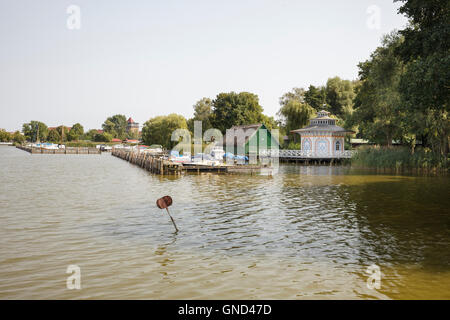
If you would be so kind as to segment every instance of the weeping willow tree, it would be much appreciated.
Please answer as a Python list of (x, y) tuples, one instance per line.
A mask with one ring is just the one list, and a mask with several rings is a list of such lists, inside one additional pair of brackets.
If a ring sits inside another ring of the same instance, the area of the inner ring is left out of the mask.
[(278, 115), (281, 119), (282, 123), (285, 128), (287, 132), (304, 127), (308, 122), (311, 117), (315, 114), (315, 109), (306, 103), (296, 100), (290, 100), (279, 109)]

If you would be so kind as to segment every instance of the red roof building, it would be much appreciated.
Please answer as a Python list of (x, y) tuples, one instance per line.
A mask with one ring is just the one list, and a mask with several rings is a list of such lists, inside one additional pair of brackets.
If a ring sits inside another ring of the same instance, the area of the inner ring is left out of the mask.
[(130, 117), (127, 121), (127, 132), (130, 133), (132, 132), (137, 133), (139, 132), (139, 123), (137, 123)]

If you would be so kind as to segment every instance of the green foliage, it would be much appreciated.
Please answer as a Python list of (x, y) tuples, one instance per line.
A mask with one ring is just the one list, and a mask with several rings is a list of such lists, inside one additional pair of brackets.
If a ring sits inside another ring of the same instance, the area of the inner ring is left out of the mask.
[(352, 124), (359, 124), (359, 132), (360, 136), (373, 142), (390, 146), (393, 139), (397, 140), (401, 140), (403, 136), (404, 130), (402, 130), (402, 116), (399, 112), (401, 103), (398, 89), (400, 78), (404, 69), (402, 62), (395, 56), (394, 50), (403, 40), (398, 34), (393, 33), (384, 37), (382, 46), (376, 49), (369, 60), (359, 64), (361, 85), (355, 98), (355, 111), (352, 117)]
[(22, 129), (23, 132), (27, 141), (34, 142), (36, 142), (39, 138), (39, 141), (45, 141), (47, 137), (48, 132), (48, 128), (47, 125), (42, 122), (36, 121), (30, 121), (30, 123), (24, 123)]
[(111, 134), (107, 132), (102, 132), (104, 133), (96, 133), (94, 136), (93, 141), (98, 142), (111, 142), (111, 141), (113, 138), (112, 134)]
[(261, 123), (265, 125), (268, 130), (277, 129), (279, 129), (279, 123), (273, 118), (275, 117), (269, 116), (262, 114), (261, 119)]
[(338, 118), (338, 124), (348, 129), (353, 129), (352, 125), (349, 121), (353, 112), (353, 101), (356, 94), (355, 90), (358, 82), (341, 79), (338, 77), (328, 79), (326, 86), (315, 87), (311, 84), (306, 92), (303, 88), (293, 88), (290, 92), (286, 93), (281, 97), (279, 102), (281, 107), (277, 115), (281, 118), (282, 132), (287, 132), (304, 127), (309, 123), (309, 119), (314, 116), (316, 112), (324, 109), (331, 112), (333, 117)]
[(315, 114), (315, 110), (307, 104), (296, 99), (292, 99), (294, 100), (287, 101), (285, 105), (282, 106), (278, 113), (278, 114), (282, 119), (282, 121), (287, 132), (304, 127), (308, 122), (311, 117)]
[(220, 93), (213, 102), (213, 113), (211, 119), (211, 123), (213, 127), (218, 129), (225, 135), (226, 130), (235, 125), (240, 125), (261, 123), (263, 119), (263, 109), (259, 104), (259, 100), (257, 95), (247, 92), (235, 93), (236, 92)]
[(139, 138), (139, 132), (134, 130), (129, 130), (131, 131), (127, 132), (127, 138), (129, 139), (138, 140)]
[(207, 129), (211, 128), (212, 105), (212, 100), (208, 98), (202, 98), (201, 100), (197, 101), (195, 105), (194, 106), (194, 121), (202, 121), (202, 126), (203, 130), (207, 130)]
[(187, 121), (187, 126), (190, 132), (194, 134), (194, 121), (202, 121), (202, 133), (211, 128), (212, 128), (211, 119), (212, 121), (212, 99), (204, 97), (195, 103), (193, 107), (194, 109), (194, 117), (188, 120)]
[(18, 131), (15, 131), (13, 135), (12, 136), (12, 141), (16, 144), (23, 144), (21, 143), (25, 142), (25, 136)]
[(66, 126), (58, 126), (56, 129), (56, 130), (60, 137), (60, 142), (65, 142), (69, 140), (69, 135), (70, 129)]
[(9, 142), (13, 139), (12, 138), (11, 134), (3, 129), (0, 129), (0, 142)]
[(344, 119), (353, 113), (353, 100), (356, 94), (354, 88), (354, 82), (347, 80), (340, 79), (339, 77), (336, 77), (328, 79), (325, 89), (327, 108), (330, 113), (338, 117)]
[(84, 129), (82, 125), (78, 123), (75, 123), (70, 130), (67, 135), (69, 141), (79, 140), (83, 135), (84, 133)]
[(450, 123), (448, 118), (450, 95), (449, 83), (450, 82), (450, 2), (446, 0), (429, 0), (425, 1), (415, 0), (402, 0), (403, 3), (399, 11), (407, 16), (410, 21), (410, 25), (400, 32), (406, 40), (396, 48), (397, 55), (407, 65), (406, 70), (401, 77), (399, 88), (402, 101), (402, 110), (410, 120), (419, 119), (423, 122), (410, 121), (411, 125), (409, 128), (414, 134), (418, 135), (424, 144), (432, 148), (435, 152), (439, 152), (444, 155), (448, 154), (449, 148)]
[(297, 101), (301, 103), (305, 103), (305, 90), (302, 88), (293, 88), (292, 90), (286, 93), (279, 99), (279, 103), (281, 107), (285, 106), (287, 104), (291, 101)]
[(301, 144), (300, 142), (290, 141), (282, 147), (284, 148), (282, 149), (293, 150), (300, 150), (301, 148)]
[(304, 94), (304, 101), (316, 110), (319, 111), (324, 108), (324, 105), (326, 105), (326, 92), (325, 87), (316, 87), (312, 85), (310, 85), (308, 89)]
[(107, 133), (111, 134), (113, 138), (117, 138), (123, 140), (127, 138), (127, 120), (125, 115), (115, 115), (111, 117), (108, 117), (102, 125), (103, 130)]
[(74, 141), (66, 142), (65, 145), (67, 147), (91, 147), (91, 148), (95, 147), (99, 144), (101, 144), (113, 146), (117, 144), (118, 143), (99, 141), (100, 142), (93, 141), (89, 141), (77, 140), (79, 141)]
[(61, 137), (59, 133), (56, 129), (52, 129), (51, 131), (50, 129), (47, 138), (47, 140), (54, 143), (59, 143), (61, 141)]
[(359, 147), (351, 160), (353, 166), (377, 168), (382, 169), (386, 168), (403, 170), (416, 169), (440, 169), (447, 170), (450, 162), (448, 158), (444, 157), (437, 153), (435, 153), (428, 149), (421, 148), (412, 154), (408, 148), (404, 147), (387, 148), (385, 147)]
[(94, 137), (95, 139), (96, 134), (98, 134), (98, 130), (94, 129), (92, 129), (82, 135), (82, 137), (80, 137), (80, 140), (87, 140), (94, 141)]
[(187, 125), (186, 120), (183, 116), (175, 114), (171, 114), (167, 116), (158, 116), (151, 119), (144, 123), (142, 130), (142, 139), (146, 145), (159, 144), (169, 149), (171, 149), (177, 142), (171, 141), (172, 132), (178, 129), (187, 129)]

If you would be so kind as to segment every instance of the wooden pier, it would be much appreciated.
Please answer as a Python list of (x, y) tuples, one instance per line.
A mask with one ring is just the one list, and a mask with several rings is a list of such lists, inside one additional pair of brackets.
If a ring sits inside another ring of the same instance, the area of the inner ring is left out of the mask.
[(33, 154), (101, 154), (101, 150), (96, 148), (78, 147), (69, 147), (58, 149), (50, 149), (33, 147), (21, 146), (19, 146), (15, 147), (22, 150)]
[(197, 173), (207, 172), (224, 173), (237, 173), (258, 174), (263, 172), (270, 174), (271, 168), (267, 166), (249, 165), (226, 165), (226, 164), (217, 166), (207, 165), (197, 165), (193, 164), (185, 165), (171, 161), (160, 155), (155, 155), (145, 152), (131, 151), (119, 149), (114, 149), (112, 152), (112, 156), (114, 156), (141, 167), (152, 173), (163, 175), (175, 174), (176, 175), (186, 172)]
[(314, 165), (341, 165), (347, 163), (349, 159), (351, 159), (353, 152), (348, 150), (337, 152), (332, 155), (325, 156), (318, 153), (305, 152), (300, 150), (265, 150), (259, 155), (269, 157), (278, 157), (280, 163), (292, 163), (309, 166)]

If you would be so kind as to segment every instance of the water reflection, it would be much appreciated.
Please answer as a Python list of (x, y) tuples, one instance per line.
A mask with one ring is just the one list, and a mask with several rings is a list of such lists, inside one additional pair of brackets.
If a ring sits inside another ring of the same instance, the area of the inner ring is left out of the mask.
[[(209, 174), (191, 174), (180, 176), (158, 176), (110, 156), (30, 155), (13, 148), (0, 151), (1, 182), (0, 205), (0, 266), (0, 297), (33, 298), (37, 297), (70, 298), (76, 297), (57, 285), (42, 290), (39, 278), (58, 285), (69, 263), (80, 263), (86, 275), (87, 289), (81, 294), (85, 298), (209, 298), (279, 298), (320, 297), (351, 298), (419, 297), (423, 294), (431, 294), (427, 288), (430, 284), (438, 297), (448, 297), (450, 251), (449, 178), (382, 175), (354, 171), (347, 167), (327, 167), (281, 166), (279, 175), (267, 176)], [(382, 268), (384, 278), (382, 294), (367, 291), (365, 268), (374, 263)], [(172, 196), (174, 203), (170, 210), (181, 232), (175, 233), (166, 211), (156, 208), (155, 200), (165, 195)], [(414, 288), (403, 289), (412, 280)], [(37, 269), (40, 277), (32, 278)]]

